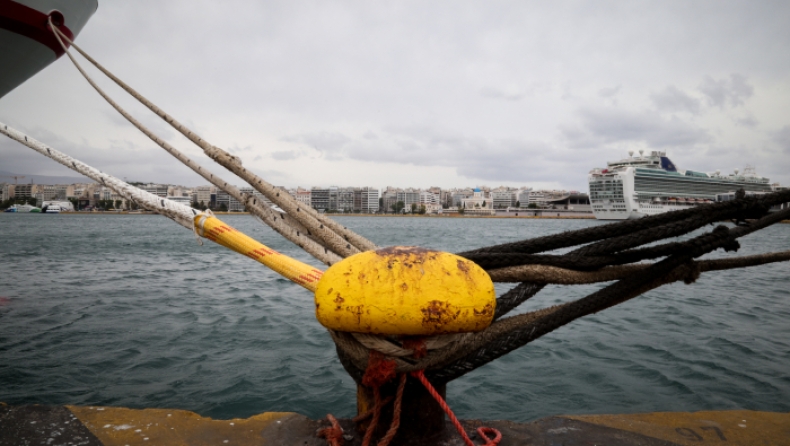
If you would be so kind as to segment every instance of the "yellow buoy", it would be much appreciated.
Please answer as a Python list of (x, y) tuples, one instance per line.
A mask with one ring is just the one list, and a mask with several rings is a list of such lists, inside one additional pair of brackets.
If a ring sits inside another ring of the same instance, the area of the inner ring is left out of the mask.
[(436, 334), (479, 331), (489, 326), (493, 318), (496, 301), (494, 286), (488, 274), (473, 262), (453, 254), (414, 247), (392, 247), (356, 254), (333, 265), (322, 276), (315, 291), (316, 317), (321, 324), (330, 329), (341, 331), (391, 335), (432, 335)]

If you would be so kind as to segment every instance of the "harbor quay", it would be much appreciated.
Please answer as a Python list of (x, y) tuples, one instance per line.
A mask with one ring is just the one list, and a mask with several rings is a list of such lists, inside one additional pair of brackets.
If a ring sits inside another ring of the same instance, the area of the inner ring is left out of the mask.
[[(577, 191), (555, 190), (535, 190), (529, 187), (475, 187), (443, 189), (438, 187), (424, 189), (388, 187), (382, 190), (372, 187), (332, 187), (293, 188), (279, 187), (300, 202), (322, 213), (367, 215), (376, 214), (403, 215), (434, 215), (476, 217), (524, 217), (589, 218), (593, 216), (588, 194)], [(81, 183), (53, 185), (0, 183), (0, 209), (8, 209), (20, 204), (60, 211), (142, 211), (135, 203), (126, 199), (109, 187), (96, 183)], [(245, 206), (229, 193), (214, 186), (187, 187), (176, 185), (131, 182), (131, 184), (156, 196), (204, 210), (209, 209), (215, 212), (246, 212)], [(242, 193), (250, 195), (271, 208), (274, 204), (259, 191), (249, 187), (239, 189)]]

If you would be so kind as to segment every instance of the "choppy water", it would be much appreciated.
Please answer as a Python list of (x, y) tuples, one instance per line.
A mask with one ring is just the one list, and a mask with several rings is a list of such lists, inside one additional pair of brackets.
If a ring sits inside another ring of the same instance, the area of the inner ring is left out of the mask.
[[(33, 403), (182, 408), (217, 418), (245, 417), (264, 411), (296, 411), (317, 419), (330, 412), (341, 417), (355, 414), (354, 385), (337, 360), (331, 340), (313, 316), (312, 295), (250, 260), (210, 243), (199, 247), (191, 233), (159, 216), (0, 214), (0, 401), (15, 404)], [(553, 414), (738, 409), (790, 411), (790, 264), (784, 263), (728, 272), (707, 273), (694, 285), (673, 284), (565, 327), (449, 384), (449, 402), (461, 417), (525, 421)], [(599, 224), (588, 220), (342, 218), (344, 223), (381, 245), (414, 244), (453, 252)], [(740, 255), (790, 249), (790, 225), (778, 225), (743, 239)], [(248, 216), (223, 216), (224, 220), (274, 248), (306, 261), (311, 259)], [(522, 307), (521, 311), (578, 298), (601, 286), (549, 287)]]

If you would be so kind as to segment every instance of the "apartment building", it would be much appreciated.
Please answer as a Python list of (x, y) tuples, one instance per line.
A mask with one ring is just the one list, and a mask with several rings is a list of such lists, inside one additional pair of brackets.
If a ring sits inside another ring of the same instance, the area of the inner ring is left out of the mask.
[(34, 197), (34, 195), (38, 190), (37, 185), (31, 184), (15, 184), (14, 187), (14, 197), (17, 198), (22, 199)]
[(353, 192), (354, 194), (354, 211), (364, 213), (375, 213), (379, 211), (379, 190), (371, 187), (364, 187), (360, 188), (354, 188)]
[(340, 212), (352, 212), (354, 209), (354, 192), (353, 188), (346, 188), (332, 187), (330, 190), (330, 209)]
[(152, 194), (163, 198), (169, 196), (169, 185), (157, 184), (149, 183), (149, 184), (138, 186), (141, 189)]
[(310, 192), (311, 193), (310, 204), (313, 208), (320, 211), (324, 211), (329, 210), (329, 204), (330, 192), (329, 188), (323, 188), (313, 187)]
[(292, 194), (298, 202), (303, 204), (306, 206), (312, 206), (311, 199), (311, 191), (298, 187)]
[(215, 207), (216, 201), (216, 187), (208, 185), (210, 186), (199, 186), (192, 189), (192, 201), (204, 206), (211, 208)]
[(420, 202), (421, 189), (408, 188), (404, 190), (398, 190), (397, 194), (397, 202), (403, 202), (406, 210), (409, 211), (414, 203), (419, 206)]
[(499, 187), (490, 191), (489, 194), (493, 209), (505, 209), (509, 207), (513, 204), (512, 201), (513, 195), (512, 191), (508, 188), (503, 187)]

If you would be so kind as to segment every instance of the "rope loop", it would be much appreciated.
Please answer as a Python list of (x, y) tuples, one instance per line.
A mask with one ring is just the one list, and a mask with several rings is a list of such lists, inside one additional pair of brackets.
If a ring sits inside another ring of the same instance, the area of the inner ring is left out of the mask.
[[(425, 376), (422, 370), (415, 371), (410, 374), (419, 380), (444, 411), (461, 436), (467, 446), (475, 446), (458, 419), (442, 397), (435, 389)], [(478, 434), (487, 442), (482, 446), (497, 446), (502, 437), (500, 432), (494, 428), (486, 427), (482, 427), (478, 429)], [(485, 433), (490, 433), (496, 435), (493, 440), (489, 439)]]
[(213, 211), (207, 209), (197, 214), (196, 216), (201, 218), (197, 221), (193, 220), (193, 231), (197, 240), (199, 245), (203, 247), (203, 242), (201, 237), (204, 237), (204, 224), (207, 218), (214, 217)]
[(344, 440), (343, 436), (344, 432), (337, 419), (331, 414), (327, 414), (327, 418), (331, 425), (331, 426), (326, 428), (320, 429), (317, 433), (317, 437), (326, 439), (330, 446), (344, 446)]

